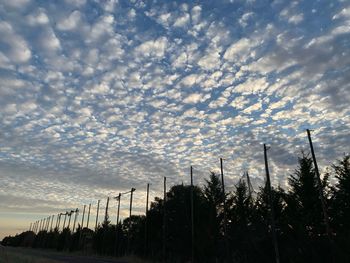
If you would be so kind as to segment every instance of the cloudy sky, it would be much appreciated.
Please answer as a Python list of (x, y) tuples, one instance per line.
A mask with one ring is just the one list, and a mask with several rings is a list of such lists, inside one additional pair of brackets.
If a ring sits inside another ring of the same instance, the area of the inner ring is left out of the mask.
[[(219, 171), (219, 158), (223, 157), (228, 190), (232, 187), (245, 170), (249, 171), (256, 186), (264, 180), (262, 142), (271, 146), (269, 154), (273, 184), (285, 186), (287, 177), (296, 167), (297, 157), (303, 149), (308, 150), (305, 128), (315, 129), (313, 133), (316, 152), (322, 170), (349, 150), (350, 97), (350, 3), (346, 0), (291, 1), (281, 0), (140, 1), (136, 0), (105, 1), (81, 0), (54, 1), (38, 0), (0, 0), (0, 236), (21, 231), (35, 220), (92, 202), (95, 210), (97, 199), (101, 199), (103, 209), (106, 198), (135, 187), (135, 213), (143, 213), (146, 184), (151, 183), (151, 196), (161, 195), (162, 176), (168, 176), (168, 186), (183, 182), (187, 184), (190, 164), (194, 166), (195, 183), (201, 185), (211, 170)], [(127, 196), (122, 203), (124, 217), (127, 212)], [(116, 206), (114, 200), (110, 209), (113, 214)]]

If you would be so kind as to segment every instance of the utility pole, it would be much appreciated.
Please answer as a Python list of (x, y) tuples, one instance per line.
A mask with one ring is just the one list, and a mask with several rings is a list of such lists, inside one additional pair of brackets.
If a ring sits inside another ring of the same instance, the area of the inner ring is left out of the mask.
[(270, 206), (270, 207), (271, 226), (273, 241), (275, 253), (275, 259), (276, 263), (279, 263), (280, 261), (279, 251), (277, 238), (276, 234), (275, 219), (273, 202), (273, 198), (272, 194), (270, 177), (268, 164), (267, 155), (267, 148), (265, 144), (264, 145), (264, 157), (265, 165), (266, 177), (267, 179), (266, 184), (268, 192), (268, 199)]
[(70, 229), (70, 223), (72, 214), (76, 211), (72, 210), (71, 210), (69, 214), (69, 220), (68, 225), (68, 229)]
[(62, 213), (59, 214), (58, 225), (58, 232), (59, 230), (61, 218), (61, 216), (64, 214)]
[(89, 226), (89, 220), (90, 216), (91, 202), (89, 205), (88, 213), (87, 224), (87, 229)]
[(130, 253), (130, 234), (132, 223), (131, 215), (132, 213), (132, 205), (133, 197), (133, 193), (136, 189), (135, 188), (131, 188), (130, 195), (130, 199), (129, 216), (129, 222), (128, 239), (128, 245), (127, 243), (128, 248), (127, 249), (128, 253)]
[(115, 255), (117, 256), (119, 248), (119, 243), (118, 239), (119, 239), (118, 231), (119, 219), (120, 205), (121, 197), (121, 193), (119, 193), (119, 195), (115, 197), (114, 198), (118, 201), (117, 210), (117, 218), (116, 229), (116, 233), (115, 250)]
[(85, 213), (86, 205), (84, 205), (83, 210), (82, 220), (81, 227), (81, 231), (83, 228), (84, 219)]
[(56, 218), (56, 224), (55, 228), (59, 228), (58, 227), (59, 213)]
[(109, 201), (109, 197), (107, 197), (107, 201), (105, 211), (105, 217), (104, 221), (107, 225), (108, 215), (108, 211)]
[(97, 209), (96, 219), (95, 226), (95, 232), (97, 229), (98, 220), (99, 210), (100, 200), (98, 200)]
[(64, 215), (65, 217), (64, 216), (63, 230), (64, 232), (66, 219), (68, 213), (67, 211)]
[(317, 163), (316, 158), (314, 151), (313, 145), (311, 137), (311, 134), (309, 129), (307, 129), (307, 133), (311, 151), (312, 156), (314, 165), (315, 171), (317, 177), (319, 196), (319, 200), (320, 198), (323, 213), (324, 221), (326, 227), (326, 231), (329, 239), (332, 244), (332, 232), (329, 224), (329, 220), (327, 208), (325, 200), (323, 193), (323, 188)]
[(55, 215), (52, 215), (50, 228), (50, 232), (53, 230), (52, 227)]
[(75, 213), (74, 221), (73, 225), (73, 229), (72, 232), (74, 233), (76, 221), (78, 214), (79, 211), (78, 208), (76, 208)]
[(147, 255), (148, 243), (148, 210), (149, 194), (149, 183), (147, 183), (146, 199), (146, 203), (145, 218), (145, 233), (144, 250), (144, 254)]
[(164, 177), (164, 189), (163, 206), (163, 248), (162, 246), (163, 252), (162, 250), (163, 258), (163, 262), (167, 261), (166, 260), (166, 177)]
[(223, 207), (224, 225), (224, 235), (225, 251), (226, 255), (225, 256), (225, 262), (226, 260), (227, 262), (229, 253), (228, 248), (227, 229), (227, 218), (226, 199), (225, 188), (224, 179), (223, 164), (223, 160), (224, 159), (220, 158), (220, 163), (221, 177), (222, 189)]
[(194, 206), (193, 193), (194, 189), (193, 182), (193, 168), (191, 165), (190, 170), (191, 187), (190, 191), (191, 205), (191, 262), (194, 263), (194, 241), (195, 243), (194, 234)]
[(48, 232), (51, 218), (51, 217), (50, 215), (47, 219), (46, 228), (47, 233)]

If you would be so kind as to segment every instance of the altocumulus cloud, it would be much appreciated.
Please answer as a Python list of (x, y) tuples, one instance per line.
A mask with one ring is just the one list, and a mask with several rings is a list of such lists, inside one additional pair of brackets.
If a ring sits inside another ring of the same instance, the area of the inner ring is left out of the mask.
[(350, 5), (345, 1), (225, 1), (168, 2), (138, 1), (57, 1), (53, 3), (24, 0), (0, 0), (0, 117), (0, 175), (4, 180), (0, 187), (1, 204), (0, 213), (13, 215), (17, 210), (30, 211), (37, 217), (75, 207), (133, 187), (137, 188), (136, 209), (142, 211), (145, 184), (151, 181), (155, 196), (161, 188), (161, 177), (168, 176), (170, 184), (188, 182), (188, 166), (194, 164), (197, 183), (202, 183), (209, 170), (218, 171), (218, 157), (224, 157), (228, 185), (232, 186), (245, 170), (249, 170), (256, 185), (263, 182), (262, 142), (271, 145), (270, 158), (274, 185), (285, 185), (287, 175), (292, 172), (301, 149), (308, 149), (304, 129), (313, 128), (320, 167), (324, 168), (349, 149), (350, 51)]

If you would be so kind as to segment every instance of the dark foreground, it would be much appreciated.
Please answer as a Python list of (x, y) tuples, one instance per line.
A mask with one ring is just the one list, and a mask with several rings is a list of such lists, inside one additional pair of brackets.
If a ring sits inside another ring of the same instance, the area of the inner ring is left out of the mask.
[(20, 263), (24, 262), (39, 263), (98, 263), (132, 263), (130, 262), (140, 263), (145, 262), (135, 258), (130, 257), (118, 259), (107, 258), (92, 256), (86, 256), (60, 253), (53, 251), (25, 248), (2, 247), (0, 253), (0, 263)]

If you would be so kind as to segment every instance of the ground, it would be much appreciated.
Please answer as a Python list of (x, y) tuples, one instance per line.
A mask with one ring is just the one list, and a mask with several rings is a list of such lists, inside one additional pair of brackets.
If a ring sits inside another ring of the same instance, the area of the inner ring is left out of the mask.
[(0, 263), (64, 263), (126, 263), (144, 263), (146, 262), (134, 257), (129, 257), (117, 259), (103, 257), (93, 256), (87, 256), (56, 252), (57, 251), (52, 251), (36, 249), (24, 248), (1, 247), (0, 256)]

